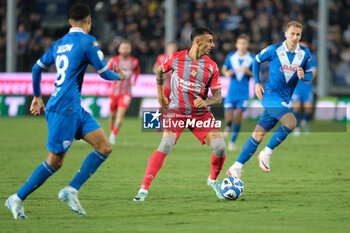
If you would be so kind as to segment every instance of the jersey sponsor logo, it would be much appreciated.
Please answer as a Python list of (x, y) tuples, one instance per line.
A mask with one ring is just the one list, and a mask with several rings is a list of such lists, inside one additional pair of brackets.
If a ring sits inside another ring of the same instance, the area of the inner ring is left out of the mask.
[(73, 46), (73, 44), (64, 44), (66, 45), (62, 45), (58, 47), (57, 54), (65, 52), (67, 52), (71, 51), (71, 50)]
[(97, 47), (98, 46), (98, 42), (94, 41), (96, 42), (93, 42), (93, 47)]
[(292, 64), (290, 65), (284, 64), (284, 65), (280, 67), (280, 71), (284, 73), (289, 72), (296, 72), (300, 66), (296, 64)]
[[(205, 84), (203, 83), (199, 83), (188, 81), (181, 79), (179, 79), (179, 85), (185, 89), (187, 89), (193, 91), (197, 88), (201, 88), (204, 87)], [(197, 75), (197, 72), (196, 73)]]

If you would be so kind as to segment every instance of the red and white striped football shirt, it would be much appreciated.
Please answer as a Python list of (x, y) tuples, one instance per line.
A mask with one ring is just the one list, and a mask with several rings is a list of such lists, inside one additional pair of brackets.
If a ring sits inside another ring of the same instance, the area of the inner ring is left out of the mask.
[(163, 72), (173, 71), (171, 79), (171, 91), (169, 109), (173, 109), (187, 115), (202, 115), (209, 110), (208, 108), (200, 109), (196, 109), (194, 105), (194, 100), (200, 97), (204, 100), (207, 99), (208, 89), (215, 90), (221, 89), (221, 85), (219, 77), (219, 70), (216, 63), (207, 56), (203, 56), (200, 60), (194, 61), (188, 54), (188, 49), (171, 54), (162, 64)]
[(115, 96), (127, 94), (131, 95), (131, 85), (132, 75), (134, 75), (134, 83), (135, 83), (140, 73), (140, 66), (139, 61), (136, 57), (128, 56), (127, 58), (123, 58), (120, 54), (111, 58), (108, 63), (108, 68), (113, 71), (115, 71), (115, 69), (119, 69), (123, 71), (125, 75), (125, 79), (123, 80), (119, 80), (115, 81), (112, 83), (111, 92), (111, 96)]

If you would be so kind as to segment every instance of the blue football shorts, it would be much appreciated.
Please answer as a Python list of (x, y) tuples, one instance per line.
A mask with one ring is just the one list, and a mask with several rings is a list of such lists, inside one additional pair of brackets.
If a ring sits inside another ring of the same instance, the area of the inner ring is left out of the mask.
[(224, 110), (227, 111), (234, 109), (235, 108), (239, 108), (243, 110), (241, 111), (245, 111), (248, 106), (249, 102), (249, 98), (236, 98), (228, 96), (227, 96), (224, 101)]
[(292, 97), (293, 102), (310, 103), (314, 102), (313, 101), (313, 95), (312, 90), (295, 90)]
[(265, 95), (262, 100), (261, 103), (264, 108), (264, 111), (258, 122), (258, 125), (268, 131), (272, 129), (278, 122), (283, 116), (291, 111), (289, 108), (287, 103), (280, 97), (276, 95)]
[(102, 127), (98, 123), (88, 112), (81, 108), (81, 110), (74, 113), (60, 113), (51, 111), (47, 111), (45, 113), (48, 125), (48, 129), (47, 150), (56, 153), (63, 153), (67, 152), (71, 145), (74, 139), (81, 139), (84, 135), (97, 129)]

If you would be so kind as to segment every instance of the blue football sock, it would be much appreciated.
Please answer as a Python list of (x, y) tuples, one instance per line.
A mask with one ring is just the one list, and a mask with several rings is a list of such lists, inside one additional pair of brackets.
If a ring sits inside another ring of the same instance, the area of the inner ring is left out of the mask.
[(46, 179), (50, 177), (56, 170), (49, 165), (45, 160), (44, 162), (37, 167), (33, 172), (32, 174), (21, 188), (18, 190), (17, 195), (21, 200), (25, 200), (27, 196), (44, 183)]
[(226, 122), (226, 126), (229, 128), (231, 128), (232, 124), (232, 122)]
[(311, 117), (311, 114), (308, 113), (304, 113), (304, 119), (307, 123), (310, 119)]
[(237, 160), (237, 162), (242, 163), (240, 164), (245, 164), (246, 160), (247, 162), (255, 152), (257, 149), (260, 143), (257, 141), (251, 136), (244, 145), (243, 144), (242, 150)]
[(82, 185), (92, 176), (100, 165), (106, 160), (108, 156), (95, 150), (88, 155), (84, 161), (80, 169), (69, 185), (74, 188), (78, 190), (79, 190)]
[(237, 137), (240, 130), (241, 124), (235, 124), (232, 131), (232, 134), (230, 142), (234, 143), (235, 142)]
[(288, 134), (292, 132), (293, 131), (283, 125), (282, 125), (278, 128), (277, 128), (267, 145), (267, 147), (268, 147), (272, 150), (277, 146), (283, 141), (284, 141)]
[(299, 127), (300, 119), (300, 113), (298, 112), (294, 112), (294, 115), (297, 121), (296, 127)]

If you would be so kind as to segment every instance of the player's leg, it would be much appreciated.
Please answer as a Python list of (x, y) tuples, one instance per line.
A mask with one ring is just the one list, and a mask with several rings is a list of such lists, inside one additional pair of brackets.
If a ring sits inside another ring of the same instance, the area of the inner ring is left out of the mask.
[(231, 130), (232, 125), (233, 115), (234, 104), (229, 95), (225, 98), (224, 103), (224, 112), (225, 128), (223, 133), (223, 137), (226, 138), (228, 137), (229, 133)]
[(237, 149), (235, 145), (235, 142), (239, 133), (241, 127), (241, 123), (243, 111), (241, 108), (237, 108), (236, 110), (235, 119), (235, 123), (232, 129), (232, 133), (230, 141), (228, 146), (228, 150), (231, 151), (235, 151)]
[(259, 120), (259, 121), (254, 130), (251, 137), (246, 141), (242, 148), (241, 152), (239, 156), (232, 166), (231, 166), (227, 172), (228, 176), (235, 176), (239, 178), (241, 177), (241, 175), (242, 169), (244, 165), (252, 156), (256, 151), (259, 145), (264, 138), (268, 131), (269, 131), (275, 126), (278, 121), (271, 116), (270, 117), (269, 113), (265, 110)]
[(28, 179), (19, 190), (8, 198), (5, 204), (11, 211), (15, 219), (20, 218), (27, 218), (24, 213), (23, 201), (34, 191), (38, 188), (52, 175), (62, 166), (65, 153), (61, 153), (57, 154), (53, 152), (49, 152), (46, 160), (36, 168)]
[(215, 129), (215, 130), (209, 132), (205, 137), (203, 141), (206, 144), (211, 148), (213, 152), (211, 160), (211, 171), (207, 181), (207, 184), (211, 187), (212, 187), (216, 194), (219, 199), (223, 198), (220, 192), (220, 184), (218, 180), (217, 179), (223, 167), (226, 157), (225, 143), (222, 134), (219, 130)]
[(233, 116), (233, 110), (232, 108), (230, 109), (224, 109), (225, 129), (224, 127), (223, 137), (227, 138), (229, 134), (230, 130), (231, 131)]
[(78, 130), (76, 130), (75, 137), (77, 139), (83, 138), (87, 142), (93, 146), (95, 150), (88, 154), (77, 173), (68, 186), (64, 188), (59, 192), (58, 197), (63, 201), (69, 206), (71, 210), (80, 215), (85, 216), (86, 214), (79, 201), (78, 197), (78, 193), (81, 187), (95, 172), (101, 164), (105, 161), (112, 150), (112, 148), (109, 143), (106, 135), (101, 127), (93, 117), (82, 108), (81, 111)]
[(114, 95), (109, 97), (110, 99), (110, 107), (109, 124), (110, 130), (109, 141), (111, 145), (114, 145), (115, 143), (115, 135), (116, 135), (118, 130), (115, 128), (115, 124), (117, 115), (118, 105), (119, 96), (114, 96)]
[(301, 123), (302, 123), (302, 125), (303, 129), (306, 134), (309, 134), (310, 131), (309, 126), (309, 122), (311, 118), (312, 114), (312, 109), (313, 107), (312, 102), (305, 102), (303, 106), (304, 110), (303, 119)]
[(294, 102), (293, 100), (293, 112), (297, 122), (296, 125), (296, 127), (294, 131), (294, 136), (296, 136), (296, 137), (300, 135), (300, 130), (299, 126), (300, 120), (300, 116), (301, 112), (302, 104), (299, 100), (295, 100)]
[(118, 107), (116, 113), (116, 118), (114, 123), (112, 132), (110, 138), (109, 137), (111, 145), (115, 145), (115, 142), (117, 134), (118, 134), (121, 127), (122, 123), (124, 119), (125, 114), (128, 109), (129, 105), (131, 101), (131, 96), (127, 94), (125, 95), (123, 95), (119, 96), (117, 105)]
[(146, 198), (148, 194), (149, 187), (151, 184), (156, 175), (161, 168), (166, 157), (171, 151), (176, 141), (177, 135), (175, 132), (169, 131), (164, 131), (162, 140), (161, 141), (158, 147), (151, 156), (148, 161), (147, 167), (142, 183), (140, 190), (139, 190), (137, 195), (132, 199), (135, 201), (145, 201)]
[(36, 168), (28, 179), (22, 187), (18, 191), (18, 192), (9, 197), (6, 202), (6, 206), (11, 210), (15, 219), (20, 218), (25, 218), (23, 206), (23, 202), (27, 197), (31, 193), (38, 188), (52, 175), (62, 166), (64, 158), (66, 152), (69, 148), (74, 138), (75, 130), (78, 118), (76, 115), (71, 116), (67, 116), (53, 112), (46, 111), (46, 115), (48, 126), (48, 137), (47, 142), (48, 156), (46, 160)]
[(275, 148), (276, 147), (285, 140), (287, 136), (291, 133), (296, 126), (296, 119), (293, 113), (291, 112), (287, 112), (280, 118), (281, 126), (275, 131), (267, 145), (262, 152), (258, 155), (259, 165), (262, 170), (268, 172), (270, 171), (270, 157), (272, 153)]
[(227, 174), (227, 175), (235, 177), (241, 178), (242, 169), (244, 165), (252, 156), (256, 151), (259, 145), (264, 138), (268, 131), (264, 128), (258, 123), (255, 128), (253, 132), (251, 137), (247, 140), (243, 146), (240, 154), (237, 159), (232, 166), (228, 169)]

